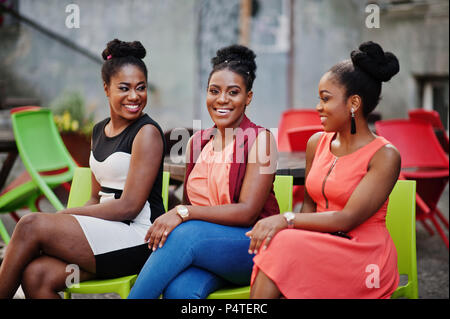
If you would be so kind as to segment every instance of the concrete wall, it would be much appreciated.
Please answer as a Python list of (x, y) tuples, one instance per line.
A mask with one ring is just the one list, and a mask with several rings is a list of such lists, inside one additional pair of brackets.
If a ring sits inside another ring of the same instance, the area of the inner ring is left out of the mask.
[[(184, 118), (173, 115), (183, 113), (192, 114), (194, 91), (192, 77), (194, 73), (195, 52), (194, 29), (194, 0), (182, 1), (173, 0), (157, 1), (136, 0), (130, 1), (111, 0), (107, 1), (94, 1), (84, 0), (72, 1), (50, 0), (41, 1), (21, 0), (19, 9), (21, 14), (37, 22), (47, 28), (71, 40), (99, 57), (107, 42), (115, 38), (128, 41), (137, 40), (141, 41), (148, 51), (145, 61), (149, 70), (149, 81), (155, 88), (150, 97), (147, 111), (165, 126), (179, 125)], [(18, 34), (8, 36), (8, 41), (3, 41), (6, 36), (0, 27), (1, 44), (0, 57), (2, 72), (14, 77), (9, 83), (9, 92), (25, 95), (39, 95), (43, 105), (48, 105), (53, 99), (66, 90), (78, 90), (86, 97), (88, 105), (95, 109), (97, 119), (105, 118), (109, 111), (103, 91), (100, 71), (102, 65), (93, 61), (26, 25), (22, 24)], [(64, 11), (69, 3), (77, 3), (80, 9), (80, 28), (68, 29), (65, 24), (66, 18), (69, 14)], [(20, 87), (31, 88), (31, 91), (21, 92)]]
[(409, 109), (421, 107), (419, 96), (419, 89), (416, 77), (426, 75), (441, 75), (449, 77), (449, 1), (433, 0), (425, 3), (411, 4), (382, 10), (379, 29), (363, 29), (362, 37), (364, 41), (371, 39), (380, 43), (398, 56), (400, 63), (400, 72), (388, 83), (383, 85), (383, 99), (380, 103), (379, 109), (385, 118), (406, 117)]
[[(254, 100), (247, 112), (254, 121), (267, 127), (276, 127), (281, 113), (288, 108), (311, 108), (317, 104), (317, 85), (320, 78), (332, 65), (349, 57), (349, 53), (363, 41), (374, 40), (398, 56), (401, 64), (401, 72), (383, 87), (383, 98), (377, 110), (386, 118), (406, 116), (408, 108), (418, 107), (416, 74), (448, 74), (448, 0), (415, 1), (401, 10), (381, 10), (380, 29), (370, 29), (365, 26), (367, 0), (295, 0), (294, 50), (294, 90), (293, 105), (287, 105), (287, 82), (288, 50), (282, 45), (269, 50), (262, 45), (271, 35), (265, 28), (280, 16), (286, 15), (287, 0), (259, 0), (259, 10), (253, 19), (250, 47), (256, 51), (258, 64), (257, 77), (254, 87)], [(149, 80), (155, 89), (150, 95), (148, 112), (166, 129), (178, 126), (192, 126), (192, 119), (202, 119), (204, 127), (211, 124), (205, 106), (206, 81), (210, 68), (210, 59), (218, 48), (239, 41), (239, 0), (222, 1), (218, 0), (143, 0), (119, 1), (19, 0), (20, 13), (99, 56), (108, 41), (116, 37), (125, 40), (140, 40), (149, 51), (145, 61), (149, 69)], [(22, 23), (20, 29), (0, 28), (0, 76), (6, 80), (7, 90), (17, 96), (37, 96), (45, 106), (65, 90), (78, 90), (86, 96), (88, 107), (96, 111), (96, 118), (100, 119), (108, 115), (107, 102), (103, 93), (100, 72), (101, 65)], [(79, 30), (65, 27), (66, 6), (72, 2), (79, 4), (81, 17)], [(280, 27), (278, 37), (283, 40), (286, 35)], [(383, 9), (389, 1), (379, 0), (379, 4)]]

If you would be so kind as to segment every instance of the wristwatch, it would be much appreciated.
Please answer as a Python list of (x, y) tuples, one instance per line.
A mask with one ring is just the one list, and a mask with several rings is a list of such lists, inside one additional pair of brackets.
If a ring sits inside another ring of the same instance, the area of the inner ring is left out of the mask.
[(294, 224), (295, 214), (292, 212), (287, 212), (283, 214), (283, 215), (287, 222), (288, 226), (289, 230), (290, 229), (294, 228)]
[(189, 212), (187, 207), (183, 205), (179, 205), (176, 207), (176, 211), (179, 216), (180, 216), (183, 221), (189, 216)]

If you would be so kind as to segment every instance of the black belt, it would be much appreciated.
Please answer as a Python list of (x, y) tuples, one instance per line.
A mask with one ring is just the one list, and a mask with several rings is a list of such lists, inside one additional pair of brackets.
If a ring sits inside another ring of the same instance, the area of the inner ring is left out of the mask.
[(102, 186), (101, 189), (102, 192), (110, 194), (113, 193), (115, 199), (119, 199), (121, 196), (123, 192), (123, 190), (116, 189), (105, 187)]
[[(115, 189), (101, 186), (101, 191), (104, 193), (110, 194), (114, 194), (114, 198), (117, 199), (119, 199), (121, 196), (123, 192), (123, 190)], [(125, 221), (121, 221), (129, 226), (132, 221), (130, 220), (123, 220)]]

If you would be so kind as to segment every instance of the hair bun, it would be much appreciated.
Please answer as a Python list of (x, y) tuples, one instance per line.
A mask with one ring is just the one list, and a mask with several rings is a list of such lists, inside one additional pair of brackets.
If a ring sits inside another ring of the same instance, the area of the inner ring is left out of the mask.
[(146, 55), (146, 51), (142, 44), (138, 41), (129, 42), (121, 41), (117, 39), (108, 42), (106, 49), (102, 53), (103, 60), (107, 60), (110, 55), (112, 59), (113, 58), (117, 58), (122, 57), (131, 56), (135, 57), (139, 59), (143, 59)]
[(216, 57), (212, 58), (211, 63), (212, 61), (213, 68), (218, 65), (224, 63), (235, 62), (239, 62), (247, 66), (251, 72), (255, 72), (257, 67), (255, 61), (256, 56), (254, 52), (250, 49), (244, 46), (240, 45), (232, 45), (221, 49), (216, 52)]
[(371, 41), (362, 43), (359, 47), (359, 50), (355, 50), (351, 52), (351, 59), (354, 65), (360, 68), (374, 78), (381, 82), (388, 82), (394, 75), (398, 73), (400, 69), (398, 60), (396, 56), (390, 52), (384, 52), (380, 45)]

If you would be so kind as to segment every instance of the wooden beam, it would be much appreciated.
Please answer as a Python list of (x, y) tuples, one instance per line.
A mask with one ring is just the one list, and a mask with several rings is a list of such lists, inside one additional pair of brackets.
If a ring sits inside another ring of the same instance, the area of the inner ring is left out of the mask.
[(295, 38), (294, 9), (294, 0), (289, 0), (288, 8), (289, 12), (288, 11), (289, 17), (289, 49), (288, 53), (287, 74), (287, 109), (294, 108), (294, 96), (295, 88), (294, 90), (295, 82)]
[(240, 26), (239, 43), (242, 45), (248, 46), (250, 42), (251, 23), (252, 1), (253, 0), (241, 0), (240, 15)]

